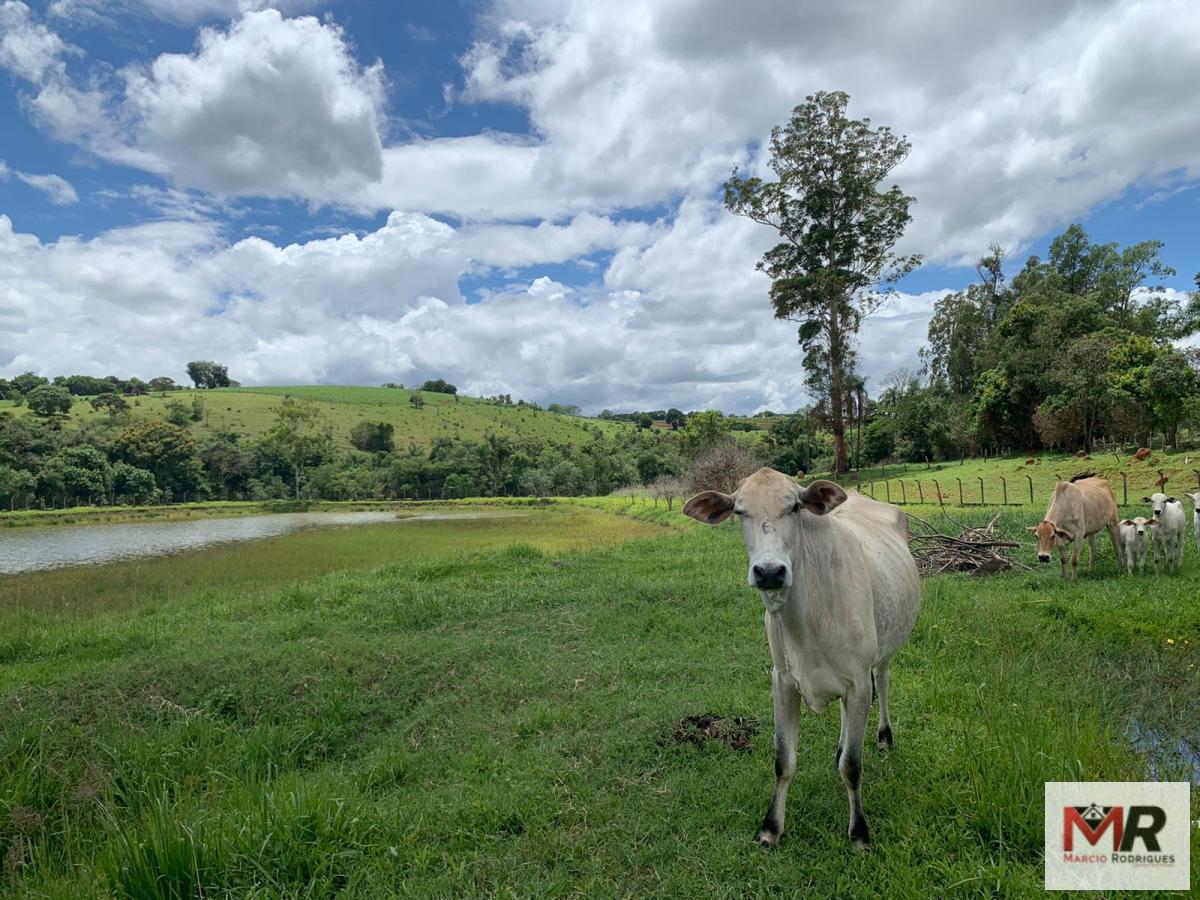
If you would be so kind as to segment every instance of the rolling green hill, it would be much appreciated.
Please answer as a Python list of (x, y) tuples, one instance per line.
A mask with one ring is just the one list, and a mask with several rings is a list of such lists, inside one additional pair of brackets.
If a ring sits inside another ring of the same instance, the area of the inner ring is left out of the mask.
[[(489, 431), (502, 435), (574, 443), (586, 442), (597, 429), (606, 434), (628, 430), (634, 426), (602, 420), (568, 416), (525, 407), (499, 406), (486, 400), (420, 391), (425, 406), (419, 409), (410, 403), (413, 390), (344, 386), (282, 386), (173, 392), (130, 398), (132, 418), (164, 417), (166, 404), (174, 400), (189, 404), (199, 395), (205, 403), (203, 420), (190, 426), (198, 436), (206, 432), (235, 432), (253, 437), (266, 432), (274, 422), (274, 411), (286, 395), (309, 398), (317, 404), (339, 443), (349, 447), (348, 435), (353, 425), (365, 420), (388, 422), (394, 426), (395, 447), (428, 446), (439, 436), (479, 440)], [(85, 398), (77, 398), (70, 414), (73, 420), (106, 420), (107, 413), (94, 411)], [(26, 408), (0, 404), (18, 415), (27, 413)]]

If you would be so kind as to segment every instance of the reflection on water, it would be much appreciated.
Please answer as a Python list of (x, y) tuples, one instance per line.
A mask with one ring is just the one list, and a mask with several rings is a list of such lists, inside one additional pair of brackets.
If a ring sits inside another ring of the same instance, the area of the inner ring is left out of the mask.
[(396, 521), (396, 512), (320, 512), (272, 514), (231, 518), (210, 518), (183, 522), (53, 527), (0, 531), (0, 574), (13, 574), (76, 565), (93, 564), (200, 548), (214, 544), (268, 538), (311, 527), (360, 525)]
[(1129, 735), (1135, 749), (1147, 756), (1148, 776), (1152, 779), (1161, 781), (1164, 776), (1182, 774), (1195, 784), (1200, 784), (1200, 735), (1190, 735), (1168, 734), (1165, 729), (1147, 726), (1135, 719), (1130, 724)]

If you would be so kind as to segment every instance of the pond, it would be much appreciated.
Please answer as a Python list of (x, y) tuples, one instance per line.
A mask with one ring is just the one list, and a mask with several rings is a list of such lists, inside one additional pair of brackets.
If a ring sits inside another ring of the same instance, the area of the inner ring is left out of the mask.
[(356, 512), (314, 512), (269, 514), (230, 518), (209, 518), (180, 522), (64, 526), (15, 530), (0, 534), (0, 574), (16, 574), (69, 566), (94, 564), (203, 548), (215, 544), (275, 537), (306, 528), (374, 524), (398, 521), (396, 512), (360, 511)]

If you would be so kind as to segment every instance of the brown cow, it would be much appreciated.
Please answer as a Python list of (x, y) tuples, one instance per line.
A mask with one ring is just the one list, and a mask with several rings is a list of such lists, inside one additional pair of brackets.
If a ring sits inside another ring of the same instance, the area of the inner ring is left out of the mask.
[(1073, 547), (1071, 558), (1071, 579), (1076, 577), (1083, 541), (1087, 539), (1090, 549), (1088, 570), (1093, 572), (1096, 552), (1094, 538), (1101, 529), (1107, 529), (1118, 561), (1122, 558), (1118, 546), (1117, 507), (1113, 490), (1105, 479), (1085, 474), (1075, 476), (1070, 482), (1060, 481), (1056, 483), (1053, 497), (1043, 521), (1029, 530), (1037, 535), (1037, 558), (1039, 562), (1049, 562), (1053, 548), (1058, 545), (1063, 577), (1067, 577), (1068, 547)]

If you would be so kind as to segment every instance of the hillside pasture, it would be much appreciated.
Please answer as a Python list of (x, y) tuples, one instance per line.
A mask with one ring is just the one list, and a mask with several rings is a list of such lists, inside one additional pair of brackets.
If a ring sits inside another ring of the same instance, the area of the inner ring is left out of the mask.
[[(941, 576), (926, 580), (917, 628), (892, 669), (896, 750), (865, 753), (864, 800), (876, 841), (869, 855), (853, 852), (845, 836), (845, 793), (833, 765), (837, 714), (804, 715), (787, 832), (774, 854), (752, 846), (773, 778), (769, 668), (760, 601), (744, 584), (745, 556), (737, 526), (693, 527), (665, 508), (615, 498), (529, 510), (524, 519), (412, 523), (308, 534), (142, 563), (7, 579), (0, 602), (0, 853), (6, 860), (1, 890), (19, 896), (509, 895), (718, 896), (776, 893), (822, 896), (1032, 896), (1041, 894), (1042, 785), (1045, 780), (1197, 778), (1200, 564), (1191, 545), (1183, 574), (1159, 579), (1115, 577), (1109, 549), (1097, 577), (1066, 583), (1051, 566), (987, 578)], [(685, 719), (708, 714), (741, 721), (738, 741), (713, 740), (684, 728)], [(1000, 519), (1004, 533), (1018, 535), (1026, 517), (1014, 509)], [(967, 509), (959, 518), (976, 525), (992, 513)]]
[[(845, 487), (855, 487), (879, 500), (889, 499), (896, 504), (936, 503), (938, 487), (946, 507), (959, 507), (959, 480), (962, 484), (962, 499), (966, 506), (999, 507), (1004, 497), (1006, 479), (1009, 505), (1045, 509), (1049, 504), (1056, 480), (1087, 472), (1106, 478), (1113, 487), (1118, 504), (1144, 509), (1140, 498), (1159, 489), (1155, 485), (1161, 471), (1168, 479), (1166, 492), (1182, 498), (1184, 492), (1196, 492), (1200, 483), (1200, 450), (1172, 452), (1156, 451), (1146, 460), (1136, 460), (1128, 453), (1097, 452), (1085, 459), (1065, 454), (1036, 454), (1028, 456), (938, 462), (931, 465), (914, 463), (874, 466), (836, 479)], [(983, 482), (982, 504), (980, 478)], [(816, 477), (833, 477), (827, 473)]]
[[(411, 445), (427, 447), (440, 437), (480, 440), (490, 431), (500, 435), (576, 444), (587, 442), (596, 431), (607, 434), (632, 428), (624, 423), (564, 415), (525, 407), (501, 406), (482, 399), (419, 391), (425, 406), (419, 409), (410, 402), (413, 391), (400, 389), (338, 386), (288, 386), (172, 392), (129, 398), (132, 419), (165, 417), (167, 404), (175, 400), (189, 406), (196, 396), (204, 400), (203, 420), (188, 426), (196, 436), (220, 432), (233, 432), (256, 438), (273, 427), (276, 409), (286, 395), (312, 399), (340, 446), (349, 447), (349, 429), (363, 420), (385, 421), (393, 426), (395, 447), (402, 449)], [(109, 414), (92, 409), (86, 398), (76, 398), (69, 417), (80, 422), (105, 421)], [(16, 415), (28, 414), (27, 408), (7, 406)]]

